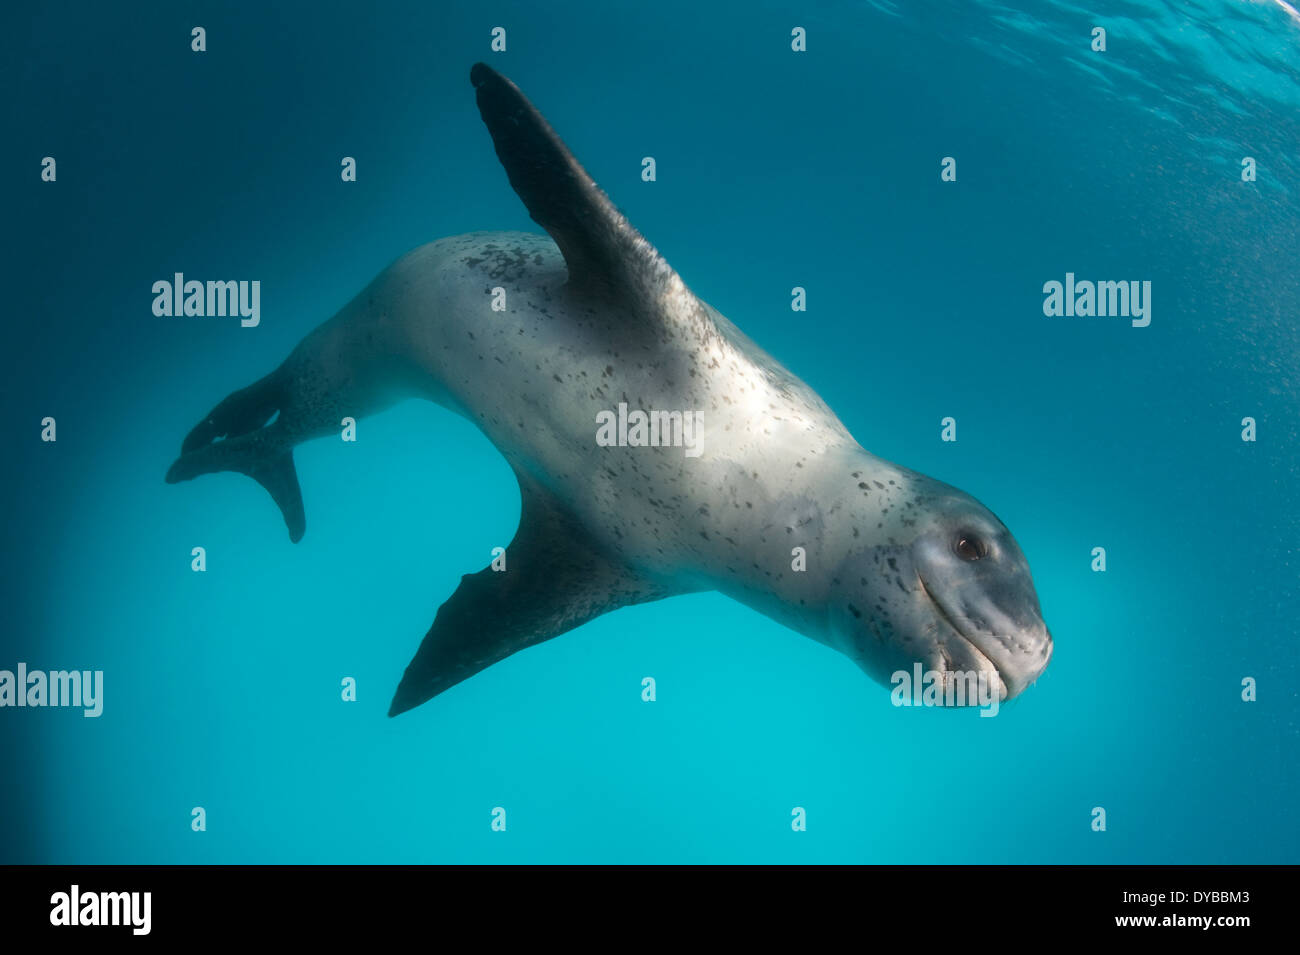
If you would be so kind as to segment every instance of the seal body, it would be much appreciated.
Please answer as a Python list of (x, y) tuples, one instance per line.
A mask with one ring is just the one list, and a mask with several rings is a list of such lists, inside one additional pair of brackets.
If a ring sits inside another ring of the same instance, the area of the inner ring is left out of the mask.
[[(812, 392), (714, 313), (719, 334), (698, 335), (688, 328), (669, 336), (624, 333), (634, 322), (611, 306), (570, 290), (563, 261), (548, 237), (521, 233), (480, 233), (440, 240), (411, 253), (391, 268), (383, 308), (400, 317), (398, 354), (407, 354), (431, 387), (426, 395), (472, 419), (514, 465), (566, 502), (604, 547), (648, 576), (692, 589), (718, 589), (729, 579), (748, 581), (756, 555), (779, 545), (788, 560), (790, 527), (802, 534), (826, 532), (812, 486), (840, 467), (856, 446), (840, 422)], [(692, 414), (700, 453), (692, 458), (682, 446), (599, 446), (598, 420), (622, 404), (634, 410)], [(504, 288), (506, 308), (498, 313), (489, 309), (492, 288)], [(889, 467), (877, 461), (877, 475)]]
[(516, 232), (475, 232), (429, 243), (398, 259), (334, 317), (304, 339), (274, 373), (221, 402), (188, 436), (167, 480), (174, 482), (216, 470), (240, 470), (262, 482), (280, 505), (294, 541), (306, 530), (292, 447), (406, 398), (430, 399), (472, 420), (505, 456), (519, 480), (524, 512), (503, 573), (489, 568), (467, 577), (439, 614), (398, 689), (391, 713), (406, 711), (501, 658), (618, 607), (694, 591), (717, 590), (847, 655), (880, 681), (916, 662), (945, 673), (964, 669), (987, 675), (1000, 699), (1017, 694), (1045, 668), (1052, 648), (1022, 552), (1001, 522), (971, 497), (864, 451), (817, 395), (688, 288), (602, 194), (514, 85), (480, 64), (473, 73), (482, 112), (512, 184), (550, 236)]

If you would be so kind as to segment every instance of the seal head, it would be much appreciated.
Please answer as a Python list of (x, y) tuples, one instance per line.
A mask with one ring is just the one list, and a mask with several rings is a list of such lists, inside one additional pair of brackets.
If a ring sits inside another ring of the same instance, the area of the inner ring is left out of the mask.
[(980, 674), (999, 700), (1014, 698), (1038, 678), (1050, 661), (1054, 641), (1043, 619), (1027, 560), (1010, 531), (994, 514), (967, 493), (919, 474), (905, 471), (910, 504), (886, 541), (855, 550), (839, 567), (830, 604), (830, 623), (836, 645), (877, 681), (889, 685), (897, 671), (910, 672), (914, 662), (941, 674), (945, 686), (962, 674)]

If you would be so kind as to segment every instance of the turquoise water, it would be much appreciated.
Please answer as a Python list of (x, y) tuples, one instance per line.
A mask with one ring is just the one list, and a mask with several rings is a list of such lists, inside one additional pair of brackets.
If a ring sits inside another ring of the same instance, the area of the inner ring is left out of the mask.
[[(1064, 3), (593, 5), (279, 5), (137, 4), (131, 15), (90, 4), (54, 4), (7, 17), (4, 177), (7, 222), (1, 667), (103, 669), (105, 712), (0, 708), (0, 860), (36, 862), (1297, 862), (1297, 454), (1300, 19), (1279, 3), (1127, 1), (1081, 10)], [(219, 398), (263, 375), (395, 257), (429, 240), (470, 230), (535, 228), (508, 185), (474, 106), (468, 67), (483, 58), (520, 84), (601, 185), (692, 286), (824, 397), (867, 450), (970, 491), (1006, 521), (1028, 556), (1057, 649), (1045, 676), (991, 720), (972, 710), (899, 709), (847, 659), (714, 593), (624, 609), (501, 663), (397, 720), (384, 716), (394, 687), (442, 601), (514, 534), (520, 499), (506, 462), (470, 424), (432, 405), (410, 402), (363, 422), (356, 446), (323, 439), (296, 450), (309, 528), (293, 546), (267, 493), (240, 474), (162, 483), (184, 435)], [(262, 323), (154, 317), (150, 285), (174, 274), (262, 281)], [(1042, 285), (1065, 277), (1151, 280), (1153, 321), (1044, 317)], [(358, 182), (340, 182), (340, 157), (357, 157)], [(958, 419), (957, 443), (939, 441), (941, 417)], [(789, 310), (794, 285), (808, 288), (808, 312)], [(807, 28), (808, 52), (790, 51), (791, 27)], [(207, 548), (207, 573), (190, 571), (191, 547)], [(507, 52), (490, 52), (491, 27), (507, 28)], [(943, 156), (957, 158), (957, 183), (939, 181)], [(43, 417), (57, 418), (57, 443), (38, 440)], [(57, 158), (57, 182), (39, 181), (43, 156)], [(207, 52), (189, 50), (194, 25), (207, 28)], [(658, 181), (640, 181), (644, 155), (657, 158)], [(658, 701), (641, 702), (642, 677), (657, 679)], [(357, 680), (357, 702), (340, 701), (341, 678)], [(1090, 50), (1092, 27), (1107, 29), (1107, 51)], [(1240, 440), (1244, 416), (1257, 419), (1258, 441)], [(1258, 681), (1258, 701), (1241, 701), (1242, 678)], [(807, 832), (791, 831), (794, 806), (807, 809)], [(1241, 181), (1244, 156), (1257, 160), (1257, 182)], [(1107, 831), (1091, 831), (1093, 807), (1106, 808)], [(1096, 546), (1107, 548), (1107, 571), (1089, 569)], [(207, 831), (190, 829), (194, 806), (207, 810)], [(505, 833), (489, 827), (496, 806), (508, 811)]]

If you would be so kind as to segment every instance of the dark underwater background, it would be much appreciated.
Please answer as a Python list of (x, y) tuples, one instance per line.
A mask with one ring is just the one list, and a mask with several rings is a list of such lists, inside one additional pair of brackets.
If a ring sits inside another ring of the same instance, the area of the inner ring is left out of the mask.
[[(0, 669), (103, 669), (104, 715), (64, 709), (0, 709), (0, 862), (1299, 862), (1297, 628), (1300, 141), (1300, 18), (1279, 2), (917, 3), (657, 3), (43, 4), (3, 15), (5, 268)], [(966, 711), (897, 707), (846, 658), (714, 593), (621, 610), (501, 663), (397, 720), (385, 717), (392, 691), (444, 598), (514, 535), (520, 498), (506, 462), (467, 421), (416, 401), (361, 421), (356, 445), (323, 438), (295, 451), (307, 512), (307, 536), (293, 546), (267, 492), (237, 473), (163, 484), (184, 435), (220, 399), (263, 375), (401, 253), (439, 237), (480, 229), (537, 229), (509, 187), (475, 107), (468, 68), (483, 59), (520, 84), (590, 172), (692, 288), (817, 390), (869, 451), (968, 490), (1004, 519), (1028, 556), (1057, 648), (1045, 676), (991, 720)], [(191, 278), (261, 280), (261, 323), (153, 316), (151, 284), (179, 271)], [(1078, 278), (1152, 281), (1152, 321), (1044, 317), (1042, 285)], [(341, 157), (357, 158), (358, 182), (340, 182)], [(958, 419), (958, 442), (939, 441), (942, 417)], [(191, 27), (206, 27), (208, 52), (190, 52)], [(191, 547), (207, 548), (208, 572), (190, 571)], [(957, 183), (939, 181), (943, 156), (957, 158)], [(792, 287), (808, 289), (808, 312), (790, 311)], [(39, 180), (43, 156), (57, 158), (57, 183)], [(490, 52), (492, 27), (507, 28), (507, 52)], [(658, 181), (640, 181), (642, 156), (656, 157)], [(807, 29), (807, 53), (790, 51), (792, 27)], [(57, 443), (39, 440), (44, 416), (57, 418)], [(342, 678), (357, 679), (358, 702), (340, 701)], [(641, 702), (642, 677), (657, 679), (658, 701)], [(1107, 29), (1107, 52), (1090, 50), (1092, 27)], [(507, 832), (489, 828), (495, 806), (507, 808)], [(1244, 156), (1258, 161), (1258, 181), (1241, 181)], [(1258, 441), (1240, 440), (1245, 416), (1257, 419)], [(791, 831), (794, 806), (807, 810), (807, 832)], [(194, 806), (207, 810), (207, 831), (190, 830)], [(1106, 547), (1107, 572), (1089, 569), (1096, 546)], [(1241, 701), (1243, 678), (1257, 680), (1258, 701)], [(1093, 807), (1106, 809), (1106, 832), (1091, 830)]]

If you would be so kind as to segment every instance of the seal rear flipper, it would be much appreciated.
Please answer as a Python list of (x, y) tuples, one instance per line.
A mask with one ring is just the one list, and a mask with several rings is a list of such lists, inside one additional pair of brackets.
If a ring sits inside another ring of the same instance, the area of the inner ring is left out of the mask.
[(277, 369), (251, 385), (232, 393), (223, 400), (189, 432), (182, 445), (182, 455), (217, 441), (254, 432), (270, 424), (280, 410), (284, 400), (281, 371)]
[(278, 370), (248, 387), (233, 393), (216, 406), (185, 438), (180, 456), (170, 467), (166, 476), (167, 484), (190, 480), (202, 474), (234, 470), (253, 478), (268, 491), (283, 515), (291, 540), (298, 543), (305, 531), (305, 514), (291, 446), (278, 419), (284, 401)]
[(660, 599), (678, 592), (646, 580), (607, 555), (567, 511), (533, 481), (521, 477), (522, 507), (520, 526), (505, 555), (505, 570), (486, 569), (463, 577), (457, 590), (440, 608), (432, 626), (404, 674), (390, 706), (389, 717), (412, 709), (491, 665), (519, 651), (558, 636), (598, 616), (624, 606)]
[(253, 478), (266, 489), (281, 512), (292, 543), (299, 543), (305, 532), (305, 511), (291, 448), (286, 448), (280, 455), (255, 462), (244, 473)]

